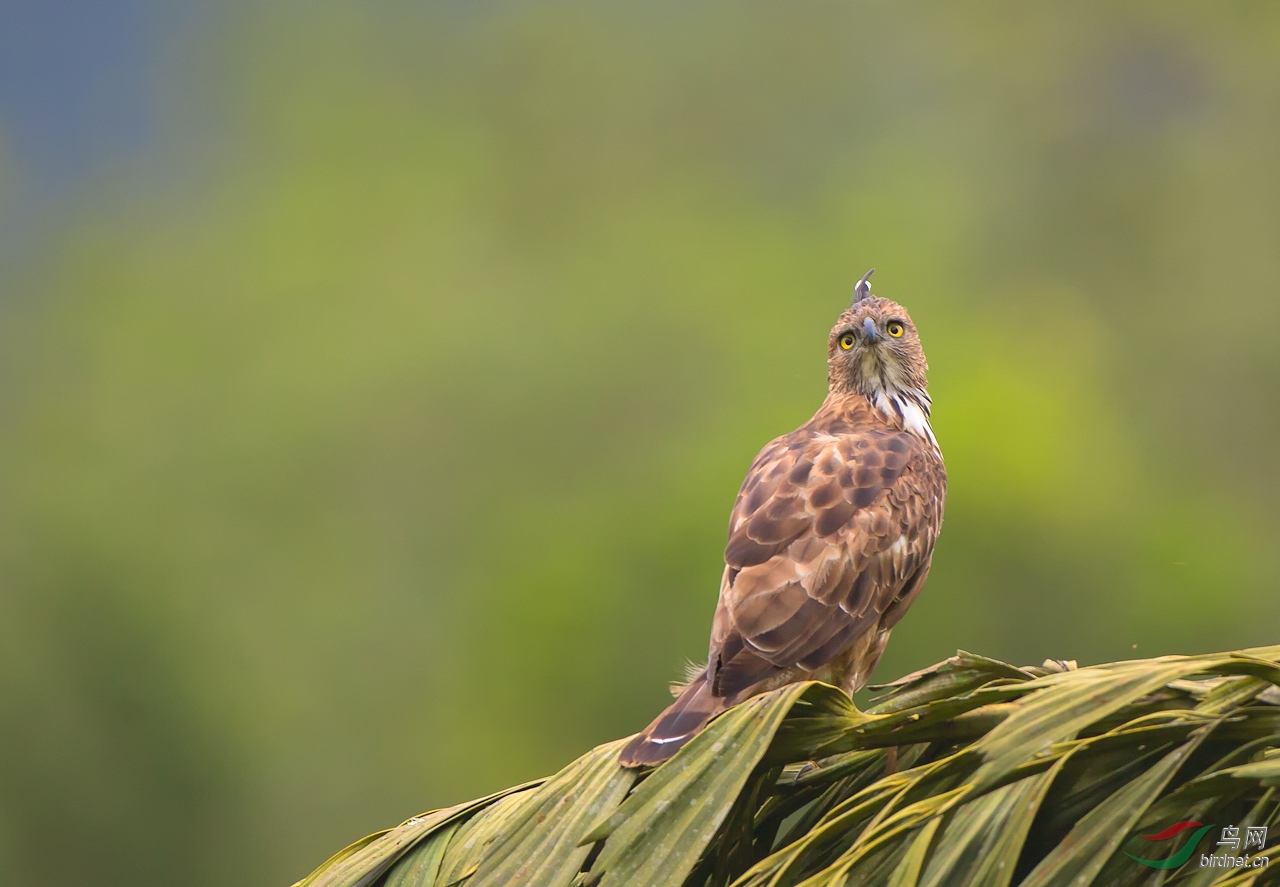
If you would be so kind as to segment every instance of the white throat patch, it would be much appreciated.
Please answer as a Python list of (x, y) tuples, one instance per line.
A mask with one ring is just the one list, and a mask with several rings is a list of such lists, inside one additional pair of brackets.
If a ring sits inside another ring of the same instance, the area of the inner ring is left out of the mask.
[(900, 419), (905, 430), (928, 442), (937, 448), (938, 444), (929, 422), (929, 408), (931, 400), (925, 391), (896, 392), (891, 394), (880, 388), (875, 393), (874, 404), (881, 412), (890, 417), (896, 416)]

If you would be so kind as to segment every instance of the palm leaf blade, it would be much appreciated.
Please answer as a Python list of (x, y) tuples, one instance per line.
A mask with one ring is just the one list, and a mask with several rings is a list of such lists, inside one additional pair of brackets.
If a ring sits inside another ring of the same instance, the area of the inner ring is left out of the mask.
[[(549, 778), (414, 819), (346, 847), (296, 887), (611, 887), (636, 883), (661, 887), (828, 887), (849, 884), (888, 884), (897, 887), (1031, 887), (1102, 883), (1119, 887), (1242, 887), (1280, 881), (1266, 870), (1150, 869), (1132, 859), (1182, 860), (1189, 837), (1156, 847), (1140, 838), (1182, 820), (1280, 825), (1280, 646), (1202, 656), (1172, 656), (1079, 668), (1063, 662), (1020, 668), (965, 652), (893, 683), (865, 713), (834, 687), (815, 683), (791, 685), (750, 700), (720, 716), (669, 761), (651, 771), (624, 770), (615, 761), (623, 741), (602, 745)], [(897, 747), (898, 771), (886, 774), (887, 749)]]

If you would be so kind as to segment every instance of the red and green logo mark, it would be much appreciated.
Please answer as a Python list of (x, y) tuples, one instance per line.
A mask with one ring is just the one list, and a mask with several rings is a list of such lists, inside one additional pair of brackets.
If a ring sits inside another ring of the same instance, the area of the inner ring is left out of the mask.
[(1214, 825), (1204, 825), (1195, 821), (1180, 821), (1155, 834), (1141, 836), (1148, 841), (1165, 841), (1193, 828), (1197, 829), (1191, 837), (1178, 852), (1162, 860), (1151, 860), (1139, 858), (1126, 852), (1126, 856), (1143, 865), (1155, 869), (1174, 869), (1186, 863), (1194, 852), (1196, 845)]

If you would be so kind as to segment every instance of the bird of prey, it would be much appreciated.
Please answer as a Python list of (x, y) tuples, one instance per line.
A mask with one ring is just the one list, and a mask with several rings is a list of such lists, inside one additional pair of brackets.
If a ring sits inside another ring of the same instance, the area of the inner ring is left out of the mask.
[(942, 520), (946, 481), (943, 459), (931, 427), (926, 359), (914, 324), (903, 306), (870, 293), (869, 272), (857, 284), (851, 306), (840, 315), (828, 338), (828, 395), (814, 416), (799, 428), (768, 443), (753, 461), (732, 509), (718, 603), (712, 624), (708, 661), (682, 686), (672, 687), (678, 698), (620, 752), (623, 766), (654, 765), (669, 758), (718, 714), (750, 697), (796, 681), (823, 680), (853, 693), (865, 684), (883, 652), (891, 632), (924, 585)]

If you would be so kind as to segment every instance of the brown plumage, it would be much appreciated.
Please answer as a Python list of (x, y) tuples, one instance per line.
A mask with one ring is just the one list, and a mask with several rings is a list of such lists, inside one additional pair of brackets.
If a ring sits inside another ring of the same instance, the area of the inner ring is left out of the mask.
[(828, 339), (828, 395), (815, 415), (800, 428), (769, 443), (754, 460), (732, 510), (719, 599), (712, 627), (708, 661), (681, 690), (675, 702), (622, 750), (619, 761), (625, 766), (656, 764), (670, 757), (712, 718), (748, 697), (800, 680), (821, 679), (852, 693), (865, 684), (884, 650), (891, 630), (924, 586), (942, 519), (946, 480), (944, 462), (928, 422), (927, 363), (915, 328), (903, 306), (870, 294), (866, 276), (857, 287), (853, 304), (838, 319)]

